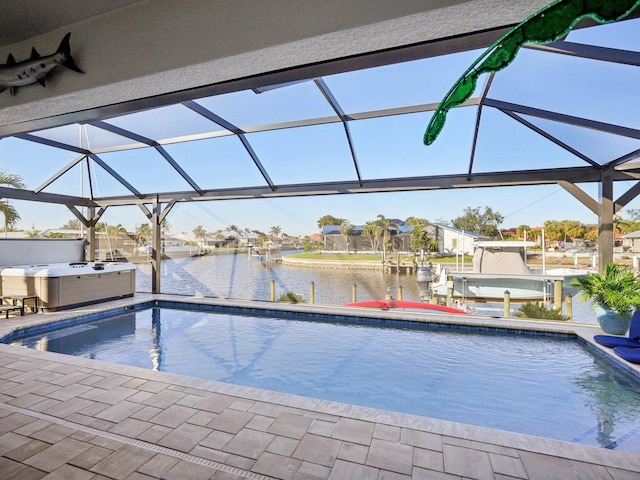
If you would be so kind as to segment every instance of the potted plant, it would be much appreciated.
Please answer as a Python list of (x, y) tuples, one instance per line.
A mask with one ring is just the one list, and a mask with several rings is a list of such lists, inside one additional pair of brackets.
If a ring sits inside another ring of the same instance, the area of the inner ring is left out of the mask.
[(623, 335), (628, 331), (633, 311), (640, 306), (640, 280), (629, 267), (621, 266), (612, 262), (607, 264), (602, 272), (589, 274), (583, 277), (577, 277), (570, 284), (578, 289), (582, 298), (590, 300), (596, 311), (596, 316), (602, 330), (610, 334)]

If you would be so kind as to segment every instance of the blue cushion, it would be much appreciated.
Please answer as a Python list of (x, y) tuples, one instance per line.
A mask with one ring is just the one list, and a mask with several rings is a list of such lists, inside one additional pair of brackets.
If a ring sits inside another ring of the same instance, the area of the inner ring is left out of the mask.
[(595, 335), (594, 340), (598, 343), (609, 348), (620, 347), (625, 347), (640, 348), (640, 310), (636, 310), (633, 314), (630, 325), (628, 337), (617, 336), (613, 335)]
[(640, 338), (640, 310), (636, 310), (633, 315), (632, 318), (628, 335), (629, 338)]
[(612, 348), (617, 347), (621, 347), (640, 348), (640, 339), (634, 338), (623, 337), (608, 335), (595, 335), (594, 340), (598, 343), (606, 347)]
[(640, 348), (619, 347), (615, 347), (613, 350), (615, 354), (629, 362), (639, 364), (640, 362)]

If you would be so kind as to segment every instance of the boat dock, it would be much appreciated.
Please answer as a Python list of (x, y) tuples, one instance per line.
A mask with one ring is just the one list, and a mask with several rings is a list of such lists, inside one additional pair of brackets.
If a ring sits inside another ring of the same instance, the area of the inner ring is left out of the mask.
[(264, 265), (272, 264), (277, 263), (282, 263), (281, 248), (259, 247), (252, 247), (248, 249), (249, 255), (249, 260), (255, 259)]
[(388, 261), (383, 263), (383, 268), (386, 273), (394, 273), (412, 275), (416, 273), (418, 268), (418, 263), (411, 261)]

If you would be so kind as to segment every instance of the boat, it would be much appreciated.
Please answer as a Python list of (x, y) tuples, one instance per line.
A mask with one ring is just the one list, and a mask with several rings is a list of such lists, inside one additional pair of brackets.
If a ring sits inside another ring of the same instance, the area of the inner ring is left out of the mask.
[(439, 264), (436, 270), (431, 267), (420, 267), (417, 271), (417, 282), (421, 289), (421, 299), (444, 298), (449, 296), (455, 299), (485, 301), (503, 300), (507, 291), (512, 302), (543, 301), (553, 294), (556, 280), (561, 280), (565, 291), (572, 294), (568, 283), (573, 278), (587, 274), (589, 270), (562, 268), (535, 270), (526, 265), (524, 249), (537, 246), (537, 242), (523, 241), (503, 241), (482, 241), (474, 243), (473, 267), (472, 271), (459, 270), (453, 271)]
[(466, 314), (468, 313), (459, 309), (431, 303), (403, 300), (369, 300), (365, 301), (354, 302), (343, 305), (350, 307), (360, 307), (379, 308), (383, 310), (397, 309), (406, 310), (428, 310), (441, 313)]
[(263, 246), (259, 247), (251, 245), (249, 245), (249, 252), (252, 258), (256, 259), (263, 264), (268, 264), (281, 261), (281, 252), (282, 248), (280, 244), (276, 244), (272, 242), (266, 242)]

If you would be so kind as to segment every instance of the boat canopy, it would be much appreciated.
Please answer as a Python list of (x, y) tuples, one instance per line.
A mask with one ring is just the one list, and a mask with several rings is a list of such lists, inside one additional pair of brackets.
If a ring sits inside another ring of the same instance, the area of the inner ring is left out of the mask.
[(534, 242), (521, 242), (498, 241), (494, 242), (479, 242), (475, 244), (476, 248), (474, 252), (473, 261), (473, 272), (478, 273), (521, 274), (531, 274), (532, 272), (526, 264), (523, 254), (523, 247), (528, 245), (521, 245), (526, 244), (536, 245)]
[(499, 240), (497, 241), (478, 241), (473, 243), (473, 247), (490, 248), (517, 247), (521, 248), (538, 246), (538, 243), (534, 241), (507, 240)]

